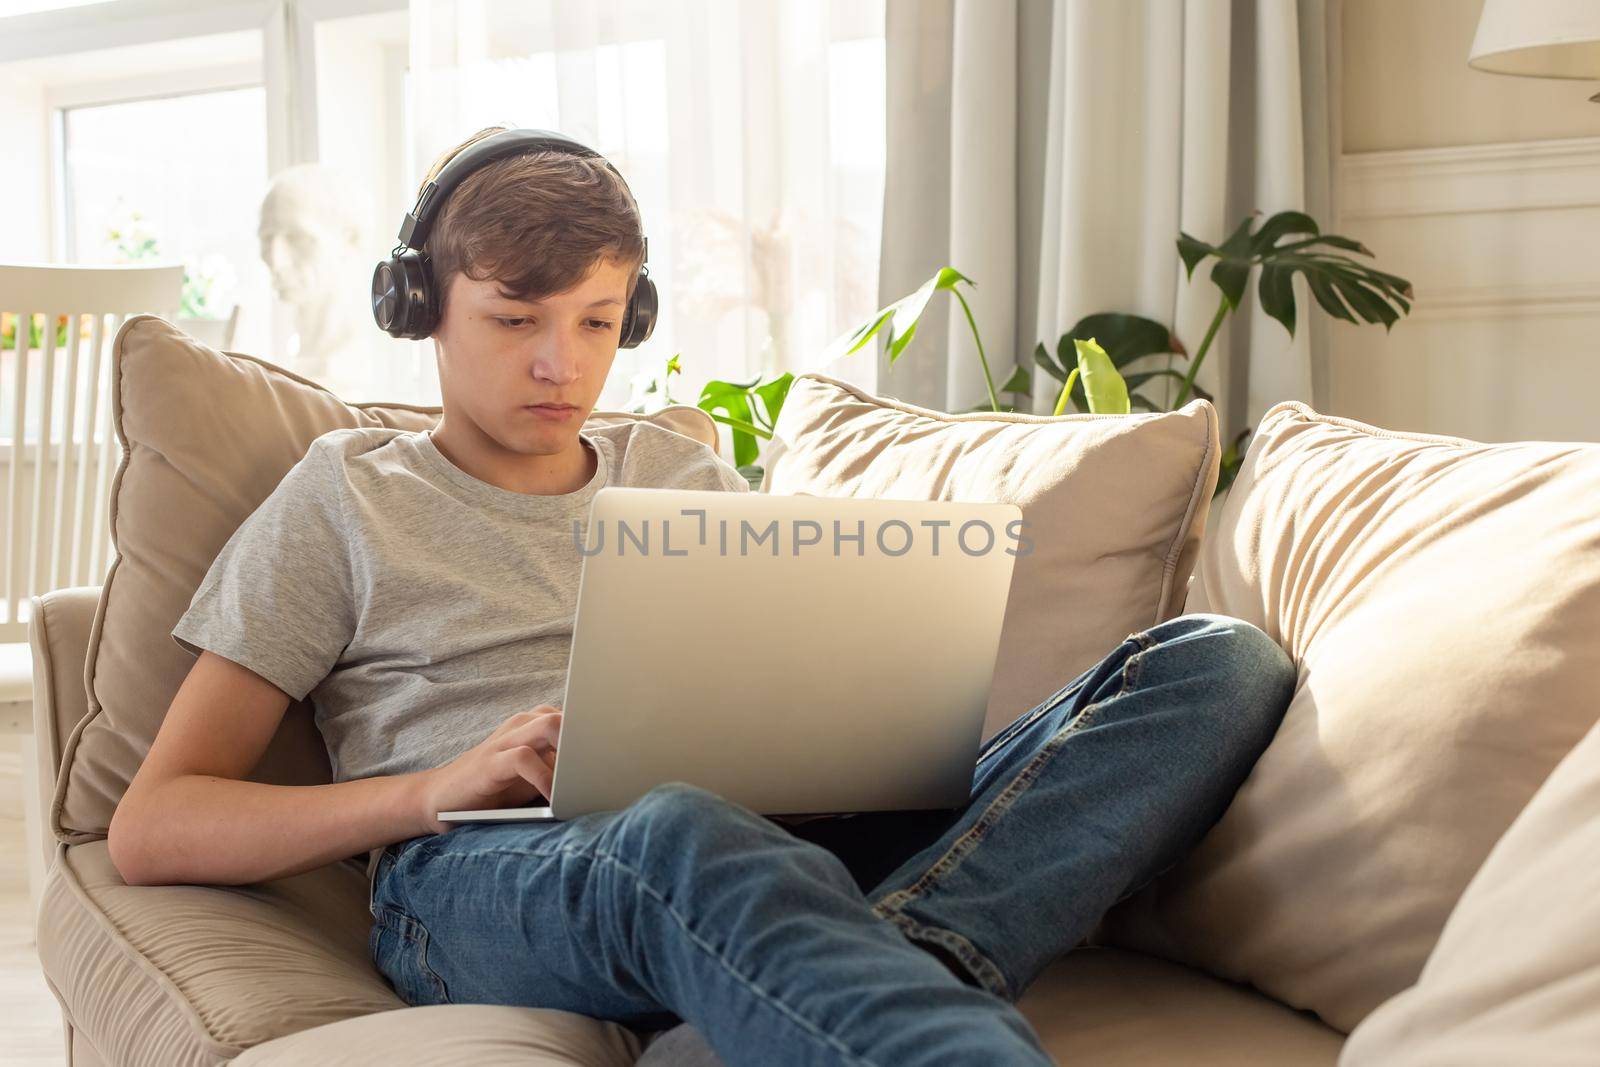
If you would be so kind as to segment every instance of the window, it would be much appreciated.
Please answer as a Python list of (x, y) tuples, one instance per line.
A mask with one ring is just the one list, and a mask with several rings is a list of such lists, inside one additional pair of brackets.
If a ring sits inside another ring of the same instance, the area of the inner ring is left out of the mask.
[(255, 223), (267, 179), (264, 90), (258, 86), (62, 109), (65, 258), (72, 263), (120, 263), (150, 260), (183, 261), (186, 267), (183, 317), (225, 319), (236, 302), (249, 309), (241, 318), (244, 337), (235, 336), (235, 347), (257, 349), (269, 340), (265, 327), (271, 300), (264, 273), (258, 269)]
[[(0, 140), (15, 152), (49, 161), (44, 174), (0, 167), (0, 192), (13, 205), (16, 222), (0, 231), (0, 259), (63, 262), (164, 258), (189, 266), (188, 310), (214, 316), (242, 308), (233, 346), (307, 375), (351, 399), (438, 403), (432, 345), (389, 340), (375, 329), (365, 304), (372, 266), (386, 254), (423, 173), (440, 152), (486, 124), (556, 128), (596, 147), (623, 171), (640, 204), (650, 242), (650, 271), (663, 300), (654, 336), (640, 349), (619, 352), (601, 403), (628, 407), (638, 382), (681, 352), (683, 372), (670, 383), (673, 399), (692, 404), (705, 380), (804, 370), (826, 345), (875, 309), (884, 155), (884, 0), (738, 3), (722, 0), (298, 0), (221, 6), (204, 0), (123, 0), (80, 11), (60, 0), (11, 0), (33, 13), (0, 19)], [(339, 357), (340, 375), (303, 361), (297, 329), (302, 307), (277, 293), (256, 235), (263, 197), (287, 167), (310, 161), (339, 174), (356, 195), (361, 250), (335, 273), (362, 353)], [(829, 370), (873, 388), (876, 362), (865, 356)]]

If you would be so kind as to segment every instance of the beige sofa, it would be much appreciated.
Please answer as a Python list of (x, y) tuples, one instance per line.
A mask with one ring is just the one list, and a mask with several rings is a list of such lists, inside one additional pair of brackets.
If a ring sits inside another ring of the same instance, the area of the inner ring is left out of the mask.
[[(358, 859), (253, 887), (126, 886), (117, 875), (102, 842), (56, 846), (38, 921), (39, 948), (47, 979), (62, 1002), (71, 1067), (224, 1063), (294, 1065), (356, 1063), (499, 1065), (632, 1064), (640, 1046), (625, 1030), (561, 1012), (482, 1005), (405, 1006), (367, 960), (366, 880)], [(1114, 949), (1083, 949), (1056, 966), (1027, 993), (1023, 1006), (1061, 1062), (1077, 1065), (1215, 1064), (1333, 1064), (1342, 1036), (1305, 1015), (1189, 968)], [(41, 749), (54, 751), (87, 712), (82, 690), (83, 663), (100, 589), (87, 587), (54, 591), (36, 599), (33, 625)], [(279, 993), (303, 982), (306, 994), (299, 1002)], [(217, 967), (219, 945), (237, 966)], [(257, 971), (271, 971), (273, 988), (267, 990)]]
[[(1071, 521), (1085, 566), (1064, 558), (1050, 566), (1115, 578), (1104, 590), (1082, 583), (1062, 593), (1110, 620), (1034, 679), (1039, 652), (1004, 664), (1013, 701), (1114, 644), (1129, 616), (1148, 625), (1182, 611), (1226, 611), (1261, 625), (1302, 664), (1302, 681), (1282, 731), (1222, 821), (1192, 857), (1116, 908), (1092, 940), (1051, 967), (1020, 1002), (1057, 1060), (1080, 1067), (1158, 1064), (1334, 1065), (1351, 1029), (1414, 982), (1466, 882), (1551, 769), (1593, 724), (1594, 656), (1576, 646), (1545, 656), (1565, 628), (1600, 633), (1600, 538), (1555, 540), (1526, 552), (1516, 573), (1485, 575), (1477, 536), (1566, 531), (1558, 491), (1600, 488), (1600, 447), (1538, 444), (1522, 448), (1399, 434), (1280, 404), (1262, 422), (1243, 471), (1206, 528), (1216, 474), (1215, 416), (1198, 400), (1180, 415), (1048, 419), (947, 416), (868, 396), (823, 376), (798, 380), (780, 424), (767, 491), (881, 492), (885, 476), (917, 493), (993, 483), (1047, 521)], [(118, 558), (105, 587), (56, 590), (32, 601), (37, 735), (53, 848), (37, 925), (40, 962), (63, 1011), (70, 1064), (632, 1064), (644, 1049), (627, 1029), (563, 1012), (473, 1004), (407, 1008), (370, 964), (364, 856), (255, 886), (126, 886), (109, 860), (103, 827), (186, 665), (169, 632), (218, 547), (318, 434), (354, 420), (425, 426), (437, 409), (345, 404), (271, 363), (203, 348), (156, 319), (129, 321), (116, 338), (114, 410), (124, 458), (113, 489)], [(1151, 493), (1139, 516), (1168, 507), (1145, 573), (1087, 532), (1121, 521), (1114, 544), (1137, 544), (1137, 526), (1108, 505), (1098, 526), (1071, 509), (1052, 520), (1049, 501), (1105, 498), (1133, 464), (1141, 475), (1117, 499)], [(307, 708), (296, 704), (254, 780), (308, 784), (329, 779)], [(1497, 734), (1522, 719), (1480, 665), (1510, 643), (1530, 664), (1503, 674), (1525, 709), (1568, 703), (1515, 742)], [(1369, 708), (1408, 693), (1406, 677), (1423, 677), (1454, 710), (1418, 709), (1402, 734), (1385, 735)], [(1460, 653), (1447, 653), (1451, 613), (1426, 612), (1425, 583), (1466, 611), (1502, 609), (1498, 641), (1476, 641), (1459, 621)], [(916, 448), (944, 449), (962, 434), (954, 482), (913, 484), (933, 466)], [(1030, 481), (1015, 473), (1043, 434), (1060, 434), (1044, 453), (1071, 459)], [(1566, 585), (1536, 613), (1509, 605), (1554, 574)], [(1419, 673), (1396, 634), (1431, 637), (1435, 657)], [(704, 438), (711, 424), (680, 410), (673, 428)], [(1492, 511), (1461, 505), (1493, 486)], [(1456, 584), (1466, 566), (1479, 585)]]

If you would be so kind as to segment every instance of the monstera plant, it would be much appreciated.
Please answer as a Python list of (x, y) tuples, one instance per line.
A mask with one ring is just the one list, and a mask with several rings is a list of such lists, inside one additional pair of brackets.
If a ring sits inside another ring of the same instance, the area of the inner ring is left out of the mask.
[[(1062, 415), (1069, 400), (1079, 412), (1126, 414), (1132, 411), (1178, 410), (1192, 395), (1212, 399), (1194, 380), (1226, 318), (1241, 305), (1253, 271), (1259, 270), (1257, 297), (1264, 311), (1293, 335), (1298, 319), (1292, 276), (1301, 273), (1314, 300), (1332, 316), (1353, 323), (1381, 323), (1388, 329), (1410, 310), (1411, 282), (1368, 265), (1344, 253), (1372, 257), (1372, 252), (1355, 239), (1322, 233), (1314, 219), (1302, 212), (1286, 211), (1272, 215), (1256, 228), (1261, 212), (1248, 215), (1220, 245), (1209, 244), (1180, 231), (1176, 246), (1189, 278), (1207, 259), (1216, 259), (1209, 275), (1219, 294), (1218, 306), (1193, 357), (1166, 325), (1140, 316), (1111, 312), (1088, 314), (1058, 339), (1052, 351), (1041, 341), (1032, 352), (1032, 363), (1060, 383), (1052, 411)], [(958, 302), (973, 336), (989, 400), (967, 411), (1032, 411), (1032, 375), (1020, 359), (1002, 385), (997, 386), (972, 311), (960, 287), (977, 284), (953, 267), (941, 268), (914, 292), (881, 309), (834, 346), (839, 356), (856, 352), (877, 336), (883, 338), (891, 366), (910, 346), (923, 314), (937, 292), (949, 292)], [(766, 382), (708, 381), (696, 404), (732, 430), (736, 463), (755, 486), (761, 479), (758, 439), (770, 439), (793, 376), (787, 372)], [(1217, 493), (1225, 491), (1238, 471), (1251, 429), (1247, 427), (1229, 441), (1223, 452)], [(1163, 353), (1190, 360), (1185, 374), (1169, 367), (1123, 374), (1123, 369), (1136, 360)], [(1164, 378), (1178, 383), (1170, 408), (1164, 409), (1137, 390)]]
[[(1300, 272), (1314, 300), (1332, 316), (1353, 323), (1383, 323), (1387, 331), (1410, 308), (1414, 290), (1407, 279), (1378, 270), (1342, 252), (1372, 257), (1373, 252), (1352, 238), (1322, 233), (1316, 221), (1302, 212), (1286, 211), (1275, 214), (1254, 229), (1259, 212), (1248, 215), (1220, 245), (1213, 245), (1181, 232), (1176, 245), (1189, 279), (1203, 262), (1215, 258), (1209, 277), (1219, 292), (1218, 306), (1192, 360), (1179, 340), (1164, 324), (1138, 316), (1104, 313), (1085, 317), (1060, 339), (1054, 361), (1041, 343), (1035, 350), (1035, 363), (1059, 380), (1067, 377), (1062, 354), (1068, 341), (1095, 335), (1100, 340), (1118, 370), (1137, 358), (1167, 353), (1190, 360), (1186, 374), (1168, 368), (1126, 376), (1130, 391), (1149, 381), (1167, 377), (1179, 382), (1169, 410), (1179, 409), (1193, 395), (1211, 399), (1194, 381), (1225, 319), (1241, 305), (1252, 271), (1259, 269), (1257, 297), (1263, 310), (1294, 336), (1298, 318), (1292, 279)], [(1224, 492), (1237, 474), (1252, 428), (1246, 426), (1225, 445), (1216, 493)], [(1096, 410), (1092, 397), (1071, 391), (1078, 410)], [(1162, 410), (1144, 397), (1134, 395), (1134, 405), (1150, 411)]]

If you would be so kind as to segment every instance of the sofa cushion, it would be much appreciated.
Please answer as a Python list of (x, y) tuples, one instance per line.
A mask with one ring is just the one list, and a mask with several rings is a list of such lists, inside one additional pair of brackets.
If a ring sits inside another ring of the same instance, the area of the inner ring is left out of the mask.
[(1451, 913), (1417, 984), (1378, 1008), (1350, 1035), (1343, 1067), (1424, 1067), (1436, 1064), (1482, 1067), (1519, 1063), (1584, 1067), (1600, 1059), (1600, 840), (1600, 729), (1597, 725), (1560, 764), (1493, 849)]
[[(1055, 1061), (1073, 1067), (1145, 1067), (1178, 1063), (1189, 1067), (1333, 1067), (1344, 1038), (1306, 1013), (1296, 1012), (1253, 991), (1166, 961), (1115, 949), (1082, 948), (1053, 963), (1028, 989), (1017, 1004)], [(722, 1067), (722, 1062), (695, 1029), (680, 1025), (650, 1044), (637, 1067)]]
[[(1171, 963), (1112, 949), (1085, 949), (1072, 953), (1046, 971), (1018, 1003), (1056, 1062), (1077, 1067), (1136, 1067), (1179, 1063), (1192, 1067), (1333, 1067), (1344, 1038), (1305, 1013), (1297, 1013), (1254, 992)], [(312, 1063), (334, 1067), (388, 1062), (421, 1063), (443, 1067), (538, 1067), (580, 1063), (597, 1067), (624, 1067), (638, 1055), (637, 1040), (625, 1029), (567, 1013), (484, 1005), (435, 1005), (332, 1023), (254, 1047), (233, 1062), (239, 1067), (296, 1067)], [(696, 1032), (678, 1027), (647, 1047), (638, 1067), (709, 1067), (723, 1063)]]
[[(67, 739), (49, 821), (59, 840), (77, 844), (106, 835), (116, 805), (144, 757), (179, 686), (195, 661), (169, 637), (224, 543), (322, 434), (344, 427), (388, 426), (411, 430), (433, 427), (443, 409), (393, 403), (349, 404), (320, 386), (281, 367), (240, 353), (217, 353), (154, 316), (135, 316), (122, 326), (112, 344), (111, 417), (122, 448), (111, 490), (110, 523), (116, 554), (101, 592), (85, 672), (89, 709)], [(250, 780), (283, 784), (318, 784), (331, 780), (328, 757), (307, 701), (295, 701)], [(591, 412), (585, 426), (642, 418), (717, 447), (716, 425), (707, 412), (676, 404), (646, 417), (624, 412)]]
[(1345, 1038), (1307, 1013), (1296, 1012), (1248, 988), (1225, 982), (1196, 970), (1133, 952), (1091, 947), (1077, 949), (1043, 972), (1019, 999), (1018, 1007), (1033, 1025), (1055, 1061), (1073, 1067), (1147, 1067), (1161, 1063), (1193, 1067), (1333, 1067)]
[(1013, 573), (984, 731), (988, 737), (1102, 658), (1125, 637), (1180, 613), (1218, 476), (1219, 454), (1215, 411), (1207, 401), (1194, 400), (1175, 413), (1042, 416), (1016, 413), (945, 413), (866, 393), (848, 383), (813, 372), (794, 378), (768, 446), (762, 491), (780, 494), (1005, 502), (1020, 505), (1030, 546), (1020, 548)]
[(251, 1048), (232, 1063), (236, 1067), (368, 1067), (373, 1064), (425, 1064), (431, 1067), (632, 1067), (640, 1054), (641, 1038), (625, 1027), (566, 1012), (489, 1004), (427, 1005), (328, 1024)]
[(1486, 855), (1551, 770), (1596, 722), (1595, 680), (1600, 674), (1600, 526), (1600, 445), (1540, 441), (1499, 444), (1395, 431), (1318, 413), (1300, 402), (1283, 402), (1266, 412), (1203, 550), (1187, 610), (1227, 613), (1257, 625), (1289, 651), (1300, 670), (1297, 690), (1278, 733), (1216, 827), (1184, 862), (1108, 915), (1099, 939), (1181, 960), (1256, 986), (1293, 1006), (1312, 1009), (1343, 1032), (1416, 980), (1455, 902)]
[[(473, 1004), (406, 1007), (367, 961), (365, 881), (357, 865), (347, 860), (285, 879), (245, 886), (126, 886), (110, 862), (105, 841), (73, 846), (58, 845), (39, 914), (39, 953), (47, 979), (71, 1009), (74, 1025), (106, 1062), (124, 1065), (328, 1065), (390, 1062), (491, 1067), (514, 1064), (620, 1067), (640, 1055), (641, 1041), (629, 1028), (555, 1010)], [(1152, 1063), (1329, 1067), (1333, 1064), (1343, 1037), (1305, 1014), (1183, 966), (1113, 949), (1082, 949), (1053, 964), (1025, 993), (1019, 1005), (1058, 1061), (1088, 1067), (1131, 1067)]]
[[(349, 859), (286, 878), (241, 886), (127, 886), (116, 872), (105, 840), (70, 846), (60, 844), (43, 891), (37, 929), (38, 952), (46, 976), (79, 1028), (106, 1061), (122, 1065), (204, 1065), (225, 1063), (249, 1048), (326, 1024), (374, 1015), (392, 1026), (411, 1011), (371, 963), (367, 942), (371, 924), (365, 874)], [(544, 1049), (551, 1064), (596, 1064), (617, 1062), (597, 1052), (638, 1046), (632, 1032), (564, 1012), (514, 1009), (528, 1014), (517, 1021), (484, 1022), (485, 1030), (454, 1035), (461, 1042), (517, 1041), (516, 1047)], [(355, 1057), (364, 1050), (348, 1040), (345, 1048)], [(321, 1056), (299, 1059), (300, 1064), (326, 1062)]]
[(38, 952), (44, 972), (81, 1030), (108, 1061), (120, 1064), (220, 1064), (254, 1044), (325, 1022), (406, 1007), (370, 962), (366, 942), (371, 923), (363, 871), (347, 860), (288, 878), (246, 886), (127, 886), (113, 866), (105, 840), (61, 846), (44, 884), (37, 925)]

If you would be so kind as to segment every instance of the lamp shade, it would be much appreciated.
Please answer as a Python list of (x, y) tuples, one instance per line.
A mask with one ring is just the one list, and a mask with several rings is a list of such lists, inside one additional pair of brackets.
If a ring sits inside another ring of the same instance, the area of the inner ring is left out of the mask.
[(1469, 56), (1470, 67), (1494, 73), (1547, 77), (1600, 80), (1600, 0), (1485, 0)]

